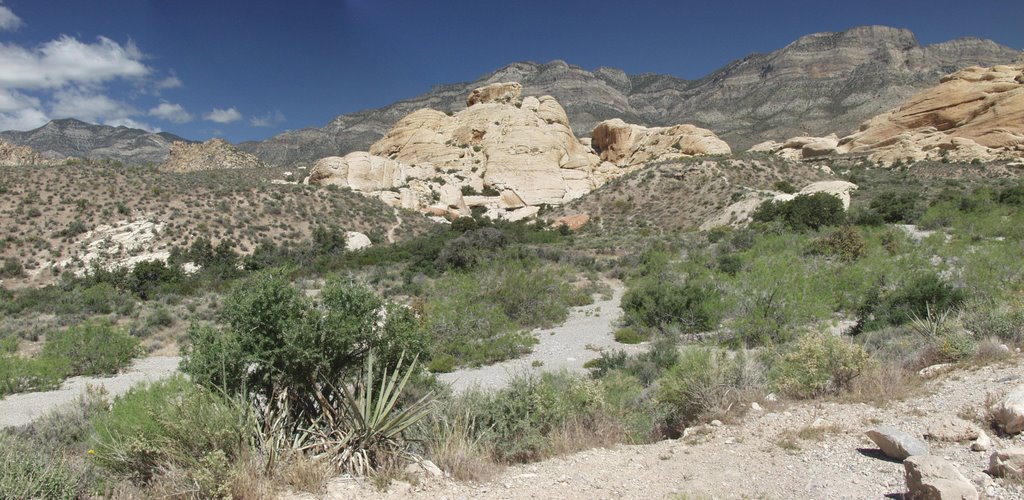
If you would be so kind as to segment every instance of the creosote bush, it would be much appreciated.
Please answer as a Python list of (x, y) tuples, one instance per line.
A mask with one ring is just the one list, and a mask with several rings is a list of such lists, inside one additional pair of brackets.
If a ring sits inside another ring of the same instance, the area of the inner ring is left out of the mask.
[(795, 398), (810, 398), (839, 393), (849, 387), (851, 383), (865, 368), (868, 358), (863, 348), (844, 337), (829, 334), (809, 333), (796, 340), (792, 345), (780, 346), (770, 356), (769, 378), (774, 386), (782, 393)]
[(833, 226), (842, 224), (845, 220), (845, 210), (842, 202), (838, 197), (822, 192), (805, 195), (798, 195), (792, 200), (781, 202), (769, 200), (761, 204), (751, 216), (754, 221), (761, 222), (781, 221), (788, 227), (797, 231), (816, 230), (824, 226)]

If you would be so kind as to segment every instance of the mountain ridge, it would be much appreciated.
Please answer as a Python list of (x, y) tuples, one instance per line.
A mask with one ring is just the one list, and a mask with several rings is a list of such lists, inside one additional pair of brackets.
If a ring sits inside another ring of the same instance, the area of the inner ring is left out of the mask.
[(159, 163), (165, 161), (172, 142), (194, 142), (168, 132), (153, 132), (121, 126), (97, 125), (73, 118), (52, 120), (38, 128), (27, 131), (8, 131), (0, 132), (0, 139), (16, 144), (30, 147), (42, 155), (50, 157), (70, 157), (96, 159), (110, 159), (134, 164), (147, 163)]

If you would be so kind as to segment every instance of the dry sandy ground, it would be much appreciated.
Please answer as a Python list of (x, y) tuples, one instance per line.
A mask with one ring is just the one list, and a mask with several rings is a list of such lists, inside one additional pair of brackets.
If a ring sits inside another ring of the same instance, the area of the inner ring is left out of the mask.
[[(387, 492), (379, 492), (372, 485), (341, 477), (332, 481), (324, 498), (689, 498), (900, 498), (905, 490), (902, 464), (883, 458), (862, 432), (877, 425), (887, 425), (921, 436), (934, 418), (974, 415), (985, 405), (987, 395), (1000, 393), (1024, 381), (1024, 357), (1019, 355), (1011, 362), (948, 374), (928, 383), (924, 395), (881, 408), (864, 404), (822, 403), (799, 403), (749, 412), (741, 424), (698, 428), (687, 438), (650, 444), (591, 450), (538, 463), (508, 467), (488, 483), (472, 484), (426, 478), (417, 485), (394, 483)], [(983, 498), (1024, 499), (1024, 483), (993, 479), (984, 473), (991, 452), (970, 452), (970, 443), (929, 442), (932, 453), (948, 459), (966, 477), (972, 480)], [(990, 430), (995, 449), (1024, 445), (1024, 436), (998, 436)], [(796, 431), (816, 426), (821, 432), (809, 432), (806, 439), (792, 439)]]
[(60, 407), (75, 401), (86, 392), (88, 386), (102, 388), (112, 397), (126, 392), (133, 386), (144, 381), (154, 381), (168, 376), (176, 371), (181, 358), (176, 356), (154, 356), (135, 361), (129, 369), (112, 377), (73, 377), (66, 380), (58, 390), (8, 395), (0, 401), (0, 428), (24, 425)]
[(620, 281), (609, 282), (614, 292), (610, 298), (596, 301), (591, 305), (573, 308), (566, 322), (555, 328), (534, 330), (533, 335), (539, 341), (528, 356), (478, 368), (460, 370), (438, 376), (440, 380), (451, 384), (455, 392), (462, 392), (470, 388), (495, 389), (503, 386), (516, 375), (546, 371), (558, 371), (563, 369), (576, 372), (584, 372), (583, 363), (600, 356), (602, 350), (622, 350), (634, 355), (647, 347), (643, 344), (635, 345), (620, 344), (614, 340), (614, 332), (622, 315), (620, 303), (625, 288)]

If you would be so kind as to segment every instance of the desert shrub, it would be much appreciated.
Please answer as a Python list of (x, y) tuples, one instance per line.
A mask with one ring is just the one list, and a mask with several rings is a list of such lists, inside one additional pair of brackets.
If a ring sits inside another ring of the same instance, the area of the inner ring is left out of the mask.
[(425, 308), (424, 328), (432, 340), (430, 367), (445, 367), (447, 358), (461, 366), (476, 366), (517, 357), (528, 352), (535, 341), (531, 335), (524, 331), (501, 310), (498, 305), (452, 297), (429, 302)]
[(931, 351), (925, 354), (931, 357), (927, 360), (928, 364), (935, 362), (954, 362), (963, 360), (971, 356), (975, 353), (977, 346), (973, 337), (964, 330), (959, 314), (952, 314), (953, 311), (933, 312), (930, 305), (926, 305), (926, 313), (923, 317), (912, 313), (909, 328), (925, 339), (927, 348)]
[(1024, 309), (1016, 308), (1009, 308), (1005, 310), (976, 306), (965, 308), (967, 312), (964, 319), (966, 328), (981, 335), (992, 336), (1004, 342), (1019, 344), (1024, 342)]
[(22, 276), (24, 272), (23, 266), (20, 260), (16, 258), (9, 258), (11, 257), (5, 259), (2, 267), (0, 267), (0, 278), (14, 278)]
[(617, 342), (628, 344), (636, 344), (648, 340), (650, 337), (649, 333), (642, 329), (627, 326), (619, 329), (614, 333), (614, 337)]
[(745, 351), (738, 351), (733, 357), (727, 352), (695, 347), (685, 349), (679, 356), (679, 360), (658, 380), (657, 401), (667, 407), (667, 428), (679, 432), (687, 425), (704, 418), (720, 418), (725, 416), (738, 402), (751, 397), (762, 387), (763, 380), (757, 363), (746, 355)]
[(914, 316), (923, 317), (931, 312), (939, 315), (961, 305), (966, 297), (964, 291), (949, 284), (932, 271), (920, 273), (895, 289), (884, 289), (879, 286), (870, 290), (858, 311), (858, 324), (855, 331), (873, 330), (888, 325), (899, 325), (910, 321)]
[(814, 241), (812, 248), (813, 252), (837, 257), (842, 260), (848, 262), (853, 262), (867, 255), (867, 244), (862, 234), (856, 228), (849, 226), (844, 226), (834, 230), (827, 235)]
[(773, 184), (774, 189), (783, 193), (790, 194), (797, 192), (797, 188), (790, 182), (786, 180), (780, 180)]
[(719, 256), (716, 267), (722, 272), (731, 276), (737, 275), (742, 269), (742, 260), (739, 256), (732, 254), (727, 254)]
[(273, 269), (260, 272), (236, 285), (225, 299), (221, 315), (226, 328), (216, 329), (198, 327), (190, 328), (193, 344), (186, 352), (182, 367), (195, 381), (220, 387), (231, 393), (246, 392), (250, 397), (270, 401), (283, 390), (288, 390), (292, 410), (300, 412), (315, 407), (314, 396), (318, 375), (332, 381), (343, 380), (359, 370), (371, 350), (388, 366), (405, 354), (411, 358), (425, 352), (425, 338), (412, 312), (407, 308), (386, 302), (366, 288), (336, 277), (327, 279), (318, 301), (308, 299), (288, 281), (286, 270)]
[(73, 499), (87, 496), (81, 476), (63, 459), (45, 454), (4, 433), (0, 433), (0, 498), (19, 499), (41, 498), (52, 499)]
[(29, 358), (3, 353), (0, 357), (0, 396), (13, 393), (52, 389), (58, 387), (67, 374), (67, 365), (66, 360), (47, 357)]
[(920, 195), (915, 192), (902, 192), (889, 191), (878, 194), (870, 203), (871, 210), (879, 215), (886, 223), (913, 223), (916, 219), (918, 215), (917, 205), (920, 199)]
[(849, 387), (853, 379), (859, 375), (866, 365), (868, 358), (863, 348), (844, 337), (827, 334), (811, 333), (805, 335), (792, 344), (778, 347), (771, 355), (769, 378), (773, 385), (782, 393), (795, 398), (811, 398), (829, 394), (836, 394)]
[(112, 326), (109, 322), (92, 321), (61, 331), (50, 332), (44, 342), (42, 357), (63, 360), (66, 367), (68, 376), (114, 374), (129, 364), (133, 358), (140, 354), (138, 341), (122, 330)]
[(134, 304), (131, 298), (123, 295), (110, 283), (102, 282), (82, 289), (78, 295), (82, 311), (86, 313), (97, 314), (108, 314), (118, 311), (130, 311)]
[(842, 201), (838, 197), (822, 192), (806, 195), (798, 195), (792, 200), (781, 202), (769, 200), (761, 204), (751, 216), (754, 221), (761, 222), (781, 221), (790, 228), (797, 231), (816, 230), (824, 226), (833, 226), (841, 224), (845, 221), (846, 215)]
[(683, 284), (659, 279), (646, 279), (630, 289), (621, 300), (627, 323), (638, 326), (665, 329), (670, 326), (678, 326), (683, 333), (701, 332), (713, 329), (721, 318), (719, 307), (720, 298), (717, 292), (711, 288), (687, 283)]
[(577, 377), (564, 373), (546, 373), (539, 376), (532, 375), (514, 378), (506, 388), (492, 392), (478, 392), (467, 395), (467, 403), (476, 419), (477, 425), (482, 429), (487, 429), (486, 439), (495, 445), (492, 450), (497, 461), (507, 463), (535, 461), (552, 454), (553, 439), (559, 434), (578, 427), (593, 428), (593, 424), (601, 418), (601, 411), (604, 406), (603, 395), (598, 382)]
[(1005, 188), (999, 192), (998, 197), (999, 203), (1010, 205), (1015, 205), (1019, 206), (1024, 205), (1024, 184)]
[(849, 213), (847, 218), (850, 224), (861, 226), (879, 226), (885, 223), (885, 222), (882, 216), (873, 210), (864, 208), (852, 208)]
[(184, 278), (180, 268), (166, 266), (164, 262), (157, 260), (138, 262), (127, 277), (127, 288), (143, 300), (147, 300), (155, 296), (156, 292), (168, 290)]
[(472, 267), (482, 260), (492, 256), (494, 252), (508, 245), (508, 239), (502, 231), (492, 227), (485, 227), (467, 231), (457, 238), (447, 241), (436, 259), (437, 267), (441, 270), (449, 268), (462, 269)]
[(152, 384), (137, 387), (115, 400), (110, 412), (97, 418), (95, 424), (95, 459), (99, 465), (138, 484), (145, 484), (163, 472), (174, 470), (187, 476), (195, 489), (198, 497), (207, 498), (228, 496), (227, 487), (233, 468), (245, 455), (252, 426), (247, 407), (235, 400), (226, 399), (179, 376)]

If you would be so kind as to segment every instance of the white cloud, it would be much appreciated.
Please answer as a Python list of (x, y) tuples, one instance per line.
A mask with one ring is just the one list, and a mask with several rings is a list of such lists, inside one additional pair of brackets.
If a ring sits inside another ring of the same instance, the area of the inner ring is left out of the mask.
[(218, 123), (231, 123), (242, 119), (243, 115), (233, 107), (232, 108), (224, 109), (215, 108), (208, 114), (204, 115), (204, 119)]
[(102, 94), (87, 92), (80, 89), (68, 89), (54, 93), (55, 100), (51, 105), (51, 115), (58, 118), (71, 117), (91, 122), (98, 123), (104, 121), (127, 118), (138, 113), (134, 108), (127, 104), (113, 99)]
[(0, 31), (12, 31), (17, 29), (24, 24), (21, 19), (16, 15), (6, 6), (0, 5)]
[(96, 84), (119, 78), (138, 78), (149, 74), (151, 70), (141, 62), (143, 55), (131, 40), (123, 45), (104, 37), (99, 37), (96, 43), (84, 43), (72, 37), (62, 36), (37, 48), (30, 49), (11, 44), (0, 44), (0, 87), (25, 89), (58, 88), (71, 84)]
[(4, 112), (19, 111), (30, 108), (40, 108), (40, 100), (32, 96), (26, 95), (14, 90), (10, 90), (0, 89), (0, 112)]
[(166, 102), (162, 102), (156, 107), (149, 110), (147, 115), (152, 116), (175, 123), (180, 124), (189, 122), (193, 120), (193, 116), (189, 113), (180, 105)]
[(165, 78), (156, 83), (156, 89), (159, 90), (179, 88), (183, 86), (182, 82), (176, 75), (172, 74), (172, 75)]
[(250, 120), (251, 125), (258, 127), (269, 127), (281, 123), (285, 121), (285, 116), (279, 111), (275, 111), (273, 112), (261, 117), (252, 117)]
[(49, 119), (41, 110), (31, 108), (10, 112), (0, 112), (0, 130), (29, 130), (37, 128), (47, 123)]
[(130, 128), (140, 129), (155, 133), (161, 132), (161, 129), (149, 125), (129, 118), (119, 118), (115, 119), (107, 120), (102, 123), (105, 125), (117, 127), (118, 126), (124, 126)]

